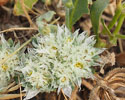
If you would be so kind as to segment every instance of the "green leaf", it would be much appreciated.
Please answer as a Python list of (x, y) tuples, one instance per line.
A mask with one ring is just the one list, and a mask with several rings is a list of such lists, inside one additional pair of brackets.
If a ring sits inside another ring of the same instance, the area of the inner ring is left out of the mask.
[(72, 0), (73, 2), (73, 8), (66, 8), (66, 25), (71, 31), (72, 26), (76, 23), (77, 19), (78, 21), (80, 17), (84, 14), (89, 13), (88, 4), (88, 0)]
[(109, 0), (96, 0), (93, 4), (90, 9), (90, 16), (93, 28), (95, 34), (98, 36), (99, 28), (99, 24), (100, 18), (102, 14), (102, 13), (107, 6), (108, 6), (109, 2)]
[(52, 19), (55, 13), (54, 11), (48, 11), (48, 12), (44, 14), (37, 18), (36, 22), (38, 26), (39, 30), (39, 32), (43, 34), (47, 34), (56, 30), (56, 27), (54, 25), (48, 24), (43, 20), (47, 20), (45, 21), (50, 22)]
[[(16, 2), (14, 6), (14, 12), (13, 13), (18, 16), (20, 15), (24, 15), (24, 12), (21, 5), (21, 0), (16, 0)], [(24, 0), (25, 7), (27, 11), (33, 10), (32, 9), (33, 5), (39, 0)]]
[(51, 21), (51, 20), (54, 15), (55, 14), (57, 14), (53, 11), (48, 11), (48, 12), (44, 14), (39, 16), (37, 19), (37, 23), (41, 22), (40, 23), (42, 22), (40, 21), (46, 20), (47, 22)]
[(10, 39), (9, 37), (8, 42), (11, 48), (13, 46), (14, 42), (11, 37)]

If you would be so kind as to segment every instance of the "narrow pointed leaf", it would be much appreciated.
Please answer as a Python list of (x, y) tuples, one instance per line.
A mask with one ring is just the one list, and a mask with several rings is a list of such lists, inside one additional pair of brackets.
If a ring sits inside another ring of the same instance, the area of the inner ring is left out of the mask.
[(108, 5), (109, 4), (109, 0), (96, 0), (93, 4), (90, 9), (90, 15), (93, 28), (95, 34), (98, 35), (99, 29), (99, 24), (100, 18), (102, 14), (102, 13), (104, 10)]
[(89, 13), (88, 4), (88, 0), (73, 0), (73, 7), (71, 8), (66, 8), (66, 23), (67, 27), (71, 30), (72, 26), (77, 22), (75, 21), (78, 21), (80, 17), (84, 14), (85, 14)]
[[(22, 8), (21, 1), (22, 0), (16, 0), (16, 2), (14, 6), (14, 12), (13, 13), (18, 16), (20, 15), (24, 15), (24, 12)], [(27, 11), (28, 11), (32, 10), (33, 5), (39, 0), (24, 0), (25, 7)]]

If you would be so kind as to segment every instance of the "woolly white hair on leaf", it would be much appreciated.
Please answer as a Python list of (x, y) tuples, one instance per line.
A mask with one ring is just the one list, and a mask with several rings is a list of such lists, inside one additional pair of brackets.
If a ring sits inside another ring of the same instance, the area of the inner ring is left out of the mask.
[[(19, 58), (20, 60), (19, 56), (20, 57), (19, 53), (18, 53), (14, 55), (5, 61), (4, 63), (0, 64), (0, 88), (4, 88), (3, 87), (8, 85), (13, 77), (15, 76), (15, 70), (18, 69), (19, 65)], [(4, 59), (16, 50), (17, 50), (18, 47), (19, 49), (20, 43), (18, 43), (15, 45), (11, 39), (10, 42), (5, 40), (3, 33), (1, 36), (0, 34), (0, 60), (2, 61)]]
[[(82, 78), (93, 78), (93, 75), (91, 67), (94, 65), (98, 65), (101, 66), (99, 62), (102, 60), (97, 60), (101, 57), (98, 55), (104, 51), (104, 49), (94, 47), (94, 45), (96, 41), (94, 37), (96, 36), (91, 36), (89, 37), (86, 32), (79, 33), (79, 30), (77, 30), (73, 33), (69, 31), (67, 27), (63, 25), (61, 28), (58, 24), (57, 28), (57, 31), (53, 33), (51, 31), (49, 34), (37, 36), (36, 39), (37, 43), (34, 42), (35, 46), (31, 51), (35, 53), (30, 54), (30, 52), (28, 53), (28, 57), (25, 57), (25, 64), (21, 67), (25, 69), (26, 66), (29, 66), (32, 70), (32, 72), (28, 71), (28, 73), (24, 74), (24, 84), (23, 86), (35, 89), (36, 90), (40, 89), (40, 92), (49, 92), (57, 90), (58, 94), (62, 88), (64, 92), (69, 98), (70, 98), (72, 90), (76, 85), (80, 87)], [(38, 79), (32, 79), (34, 75)], [(42, 79), (42, 81), (38, 81), (41, 79)]]
[(28, 90), (24, 99), (22, 100), (28, 100), (36, 96), (40, 91), (36, 90)]

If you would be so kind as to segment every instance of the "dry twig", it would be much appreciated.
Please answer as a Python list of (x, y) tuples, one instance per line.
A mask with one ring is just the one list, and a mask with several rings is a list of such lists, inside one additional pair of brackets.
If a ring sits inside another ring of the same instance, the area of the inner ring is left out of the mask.
[(33, 28), (25, 27), (21, 27), (17, 28), (12, 28), (1, 31), (0, 30), (0, 35), (2, 33), (15, 31), (16, 31), (29, 30), (39, 30), (37, 28)]
[(63, 89), (61, 89), (61, 91), (65, 99), (66, 100), (68, 100), (64, 93)]
[(24, 0), (20, 0), (21, 5), (25, 15), (26, 15), (27, 18), (31, 26), (31, 27), (35, 27), (36, 28), (35, 24), (33, 23), (27, 11), (26, 10), (24, 2)]

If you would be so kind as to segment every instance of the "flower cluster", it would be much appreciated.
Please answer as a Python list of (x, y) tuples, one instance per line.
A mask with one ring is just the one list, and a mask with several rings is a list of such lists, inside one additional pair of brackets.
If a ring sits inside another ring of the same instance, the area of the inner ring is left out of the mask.
[(84, 32), (80, 34), (79, 34), (78, 30), (72, 34), (66, 27), (62, 26), (63, 27), (58, 26), (57, 30), (58, 31), (54, 33), (50, 33), (46, 35), (42, 35), (36, 38), (33, 42), (33, 44), (34, 48), (30, 49), (28, 49), (28, 53), (22, 58), (21, 65), (21, 70), (24, 76), (22, 83), (25, 88), (26, 91), (33, 90), (37, 90), (41, 92), (45, 92), (56, 91), (56, 89), (59, 93), (62, 88), (64, 92), (67, 96), (69, 96), (70, 97), (72, 90), (76, 85), (79, 86), (81, 85), (81, 79), (84, 78), (93, 78), (93, 74), (91, 68), (93, 66), (101, 65), (99, 64), (101, 60), (99, 56), (99, 54), (103, 52), (104, 49), (99, 49), (94, 47), (95, 41), (93, 36), (88, 37), (86, 33)]
[(15, 72), (14, 72), (19, 66), (19, 62), (20, 64), (19, 60), (19, 56), (20, 55), (16, 54), (10, 58), (5, 62), (2, 63), (1, 61), (11, 54), (12, 53), (18, 48), (20, 47), (20, 44), (19, 43), (16, 45), (13, 44), (12, 41), (9, 42), (4, 39), (3, 35), (0, 35), (1, 40), (0, 42), (0, 89), (1, 89), (9, 84), (10, 79), (14, 77)]
[(15, 51), (20, 46), (19, 43), (16, 45), (12, 44), (8, 42), (4, 39), (3, 35), (0, 36), (1, 37), (0, 52), (0, 88), (4, 87), (4, 86), (8, 85), (9, 82), (11, 78), (16, 77), (15, 71), (17, 71), (21, 73), (21, 83), (24, 88), (25, 89), (23, 90), (27, 92), (26, 98), (24, 99), (29, 99), (37, 94), (37, 93), (42, 92), (47, 92), (56, 91), (59, 93), (62, 88), (64, 92), (67, 96), (71, 97), (70, 96), (72, 91), (76, 85), (80, 87), (81, 85), (82, 78), (93, 78), (92, 68), (90, 67), (95, 66), (100, 66), (101, 58), (100, 60), (99, 54), (103, 52), (104, 49), (95, 48), (94, 45), (96, 41), (95, 42), (94, 36), (87, 37), (89, 36), (84, 32), (80, 34), (78, 30), (73, 33), (72, 33), (64, 26), (60, 27), (59, 25), (56, 32), (50, 32), (47, 34), (42, 34), (38, 37), (34, 38), (32, 42), (34, 48), (28, 48), (28, 53), (20, 52), (11, 57), (6, 61), (2, 63), (3, 59), (5, 58)]

